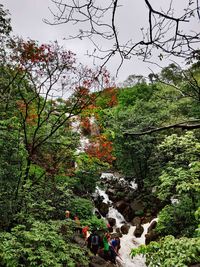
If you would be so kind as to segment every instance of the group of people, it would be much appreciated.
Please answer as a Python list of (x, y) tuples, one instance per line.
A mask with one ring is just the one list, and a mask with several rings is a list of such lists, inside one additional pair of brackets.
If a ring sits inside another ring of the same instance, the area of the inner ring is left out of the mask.
[(95, 255), (98, 254), (104, 258), (105, 260), (109, 260), (113, 263), (116, 264), (116, 257), (119, 256), (120, 242), (120, 241), (119, 237), (115, 237), (111, 239), (111, 237), (109, 233), (107, 232), (102, 236), (101, 236), (95, 231), (93, 231), (89, 236), (87, 239), (87, 244), (90, 249)]
[[(82, 235), (86, 242), (87, 242), (87, 246), (95, 255), (99, 254), (101, 256), (106, 260), (110, 260), (112, 263), (116, 264), (116, 257), (119, 256), (120, 242), (120, 238), (118, 237), (111, 238), (110, 234), (111, 233), (107, 232), (102, 235), (98, 234), (97, 230), (93, 230), (90, 235), (89, 232), (89, 228), (90, 227), (86, 226), (82, 228), (80, 225), (80, 221), (77, 215), (76, 217), (75, 215), (74, 220), (76, 224), (76, 232)], [(65, 212), (65, 216), (67, 220), (70, 218), (70, 213), (68, 210)]]

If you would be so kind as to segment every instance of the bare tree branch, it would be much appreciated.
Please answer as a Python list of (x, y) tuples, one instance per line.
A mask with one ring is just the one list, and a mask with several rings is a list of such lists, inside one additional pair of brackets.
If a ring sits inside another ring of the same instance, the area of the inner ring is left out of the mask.
[[(186, 58), (190, 56), (190, 54), (196, 50), (200, 40), (200, 33), (194, 31), (192, 22), (200, 23), (200, 8), (198, 0), (194, 1), (188, 0), (187, 5), (185, 6), (180, 6), (180, 12), (182, 9), (182, 13), (178, 16), (174, 16), (173, 0), (170, 0), (166, 12), (163, 8), (155, 9), (149, 0), (143, 0), (144, 3), (148, 12), (148, 18), (146, 18), (148, 25), (146, 29), (142, 27), (142, 39), (138, 41), (132, 40), (131, 31), (129, 40), (120, 39), (120, 32), (117, 32), (121, 7), (118, 0), (109, 0), (104, 2), (96, 0), (68, 0), (51, 0), (57, 10), (50, 10), (53, 17), (53, 21), (44, 21), (52, 25), (65, 24), (70, 24), (78, 28), (78, 33), (76, 33), (72, 36), (68, 36), (67, 38), (78, 38), (80, 39), (87, 38), (95, 45), (95, 52), (89, 54), (103, 61), (104, 66), (113, 56), (120, 54), (120, 58), (119, 69), (124, 60), (133, 56), (138, 56), (143, 58), (143, 60), (147, 60), (151, 58), (153, 50), (158, 48), (161, 53), (160, 57), (167, 55), (171, 55)], [(105, 41), (111, 41), (109, 49), (103, 49)], [(191, 24), (191, 29), (187, 32), (185, 25), (187, 24)], [(129, 25), (128, 28), (134, 32), (134, 25)], [(129, 8), (129, 4), (125, 2), (124, 6)]]
[(194, 120), (183, 122), (178, 123), (166, 126), (156, 128), (148, 130), (149, 131), (140, 132), (136, 133), (132, 132), (124, 132), (124, 135), (127, 136), (140, 136), (153, 133), (156, 132), (173, 128), (179, 128), (183, 130), (187, 130), (200, 129), (200, 123), (192, 124), (200, 121), (200, 119), (198, 120)]

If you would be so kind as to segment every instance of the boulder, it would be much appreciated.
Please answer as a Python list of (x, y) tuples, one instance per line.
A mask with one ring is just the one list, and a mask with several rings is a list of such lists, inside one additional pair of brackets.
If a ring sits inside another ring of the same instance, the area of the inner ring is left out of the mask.
[(124, 200), (120, 200), (122, 201), (119, 201), (115, 203), (115, 207), (119, 212), (123, 214), (123, 212), (128, 205)]
[(128, 224), (125, 224), (121, 226), (121, 230), (122, 234), (128, 234), (130, 227)]
[(152, 221), (150, 225), (147, 230), (147, 233), (151, 232), (152, 230), (156, 228), (157, 222), (158, 221)]
[(116, 219), (112, 218), (107, 218), (108, 222), (111, 227), (115, 226), (116, 222)]
[(141, 224), (141, 218), (137, 216), (136, 218), (135, 216), (131, 222), (133, 226), (135, 226), (139, 224)]
[(158, 236), (158, 232), (157, 234), (154, 230), (152, 230), (146, 234), (145, 237), (145, 245), (147, 245), (152, 241), (156, 241), (159, 235)]
[(115, 267), (117, 266), (113, 264), (109, 262), (108, 262), (101, 257), (99, 256), (94, 256), (93, 258), (92, 256), (90, 263), (89, 262), (89, 267)]
[(102, 215), (103, 216), (105, 217), (107, 214), (109, 209), (109, 205), (106, 203), (102, 202), (99, 206), (99, 208), (98, 206), (99, 211)]
[(130, 203), (130, 206), (133, 211), (134, 212), (142, 210), (144, 210), (144, 206), (141, 200), (138, 200), (136, 199)]
[(108, 197), (116, 195), (116, 193), (115, 189), (109, 188), (106, 190), (106, 193), (110, 196)]
[(129, 205), (122, 211), (124, 212), (121, 212), (124, 217), (126, 221), (130, 222), (133, 218), (134, 217), (134, 213)]
[(142, 237), (141, 236), (144, 231), (144, 229), (142, 225), (141, 224), (137, 224), (139, 225), (136, 225), (136, 227), (133, 234), (134, 234), (134, 236), (138, 238), (138, 237)]

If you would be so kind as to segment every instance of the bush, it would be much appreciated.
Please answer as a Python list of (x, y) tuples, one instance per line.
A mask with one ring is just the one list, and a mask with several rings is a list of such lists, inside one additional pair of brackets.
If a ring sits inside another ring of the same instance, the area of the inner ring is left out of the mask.
[(70, 211), (72, 217), (74, 217), (76, 214), (79, 218), (80, 219), (86, 219), (90, 218), (93, 214), (93, 210), (94, 208), (91, 201), (83, 198), (78, 197), (73, 199), (72, 199), (69, 204), (69, 207), (66, 208)]
[(82, 223), (83, 226), (89, 226), (89, 230), (91, 231), (96, 230), (107, 230), (107, 227), (104, 219), (98, 219), (94, 214), (90, 219), (87, 220), (83, 220)]
[(192, 203), (189, 199), (185, 199), (180, 202), (173, 205), (169, 205), (165, 206), (159, 214), (158, 218), (158, 223), (156, 229), (162, 236), (168, 235), (172, 235), (176, 237), (185, 236), (189, 237), (194, 236), (195, 229), (197, 228), (197, 221), (195, 218), (194, 213), (195, 211), (193, 210)]
[(72, 233), (70, 226), (65, 223), (67, 230), (65, 234), (61, 232), (63, 222), (59, 221), (44, 223), (35, 220), (30, 229), (26, 229), (25, 225), (18, 225), (12, 229), (11, 233), (6, 232), (0, 233), (0, 266), (13, 267), (21, 267), (25, 266), (32, 267), (36, 267), (40, 266), (47, 267), (53, 266), (56, 267), (60, 267), (64, 266), (73, 267), (78, 266), (75, 264), (79, 264), (82, 266), (88, 266), (88, 260), (86, 256), (86, 252), (83, 248), (81, 249), (75, 244), (68, 241)]
[(192, 264), (199, 263), (200, 261), (200, 238), (184, 238), (176, 239), (172, 236), (167, 236), (158, 242), (152, 242), (147, 246), (143, 245), (135, 249), (132, 249), (131, 254), (132, 258), (138, 254), (146, 254), (146, 263), (148, 267), (183, 267), (187, 267)]

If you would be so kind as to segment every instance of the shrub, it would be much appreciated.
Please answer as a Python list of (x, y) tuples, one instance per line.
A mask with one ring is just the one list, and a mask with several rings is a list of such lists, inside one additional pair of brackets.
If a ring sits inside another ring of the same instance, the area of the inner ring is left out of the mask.
[(60, 231), (62, 227), (63, 222), (59, 221), (45, 223), (43, 222), (35, 221), (28, 230), (25, 225), (19, 225), (13, 228), (10, 233), (4, 232), (0, 234), (0, 265), (8, 267), (21, 267), (25, 266), (32, 267), (36, 267), (40, 266), (47, 267), (53, 266), (56, 267), (60, 267), (64, 266), (73, 267), (78, 266), (75, 264), (79, 264), (82, 266), (88, 266), (88, 263), (85, 250), (70, 242), (69, 243), (69, 239), (72, 234), (70, 227), (70, 225), (65, 226), (67, 230), (64, 236)]
[(176, 239), (172, 236), (167, 236), (158, 242), (152, 242), (147, 246), (143, 245), (135, 249), (132, 249), (131, 254), (132, 258), (138, 254), (146, 254), (146, 263), (148, 267), (170, 267), (174, 266), (179, 267), (187, 267), (192, 264), (199, 263), (200, 261), (200, 238), (184, 238)]

